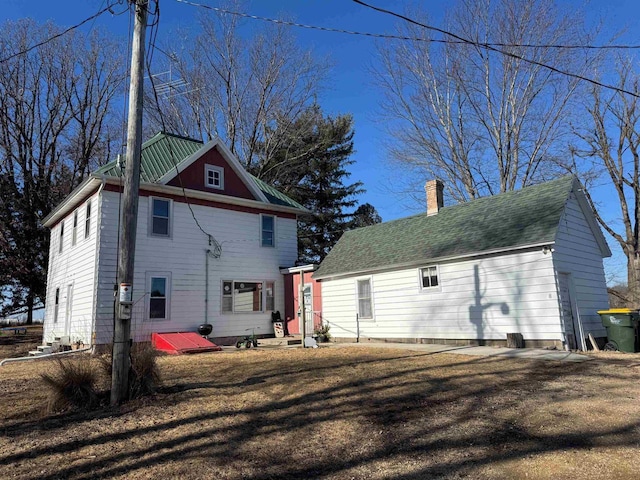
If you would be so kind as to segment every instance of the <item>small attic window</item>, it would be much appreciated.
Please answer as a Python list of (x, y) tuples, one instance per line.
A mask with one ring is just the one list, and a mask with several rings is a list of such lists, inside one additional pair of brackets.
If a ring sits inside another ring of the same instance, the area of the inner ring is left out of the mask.
[(205, 165), (205, 186), (209, 188), (220, 189), (224, 189), (224, 170), (222, 167), (211, 165)]

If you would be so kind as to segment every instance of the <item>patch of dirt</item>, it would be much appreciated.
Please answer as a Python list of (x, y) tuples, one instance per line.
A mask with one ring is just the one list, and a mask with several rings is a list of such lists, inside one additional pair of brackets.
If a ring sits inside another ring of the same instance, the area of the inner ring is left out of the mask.
[(4, 393), (0, 431), (0, 461), (6, 478), (24, 479), (155, 478), (290, 479), (390, 479), (460, 478), (489, 479), (537, 478), (551, 479), (636, 478), (640, 465), (640, 384), (633, 360), (594, 354), (596, 361), (575, 363), (479, 357), (363, 347), (271, 350), (256, 349), (158, 358), (163, 384), (157, 395), (118, 407), (95, 412), (46, 416), (41, 412), (47, 398), (38, 374), (53, 364), (44, 361), (0, 367), (0, 391)]
[(26, 327), (28, 333), (24, 334), (16, 334), (10, 331), (0, 331), (0, 359), (27, 356), (30, 350), (35, 350), (37, 346), (42, 344), (42, 326), (40, 325)]

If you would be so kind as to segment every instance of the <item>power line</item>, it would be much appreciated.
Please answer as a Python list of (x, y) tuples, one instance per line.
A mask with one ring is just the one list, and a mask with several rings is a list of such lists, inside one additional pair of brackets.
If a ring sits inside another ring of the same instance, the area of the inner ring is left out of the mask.
[[(150, 26), (152, 30), (149, 39), (149, 54), (147, 57), (146, 62), (154, 98), (162, 126), (163, 131), (167, 133), (166, 121), (165, 123), (164, 114), (160, 105), (158, 94), (155, 84), (154, 77), (151, 72), (151, 62), (155, 46), (160, 19), (160, 14), (159, 1), (155, 0), (156, 4), (155, 11), (151, 14), (157, 17)], [(183, 196), (196, 225), (201, 232), (208, 237), (209, 246), (213, 247), (211, 254), (214, 258), (220, 258), (222, 251), (222, 245), (217, 241), (213, 235), (204, 230), (196, 216), (185, 190), (173, 150), (171, 141), (167, 141), (170, 158), (176, 172), (177, 176)]]
[[(13, 54), (0, 60), (0, 64), (8, 61), (19, 56), (24, 55), (35, 49), (40, 47), (57, 39), (91, 21), (94, 20), (103, 14), (108, 11), (115, 15), (120, 15), (129, 9), (129, 7), (121, 12), (115, 13), (110, 9), (117, 4), (109, 4), (101, 10), (77, 24), (70, 27), (59, 33), (54, 35), (23, 50)], [(118, 0), (118, 4), (122, 3), (125, 0)]]
[[(462, 40), (454, 40), (436, 39), (417, 37), (411, 37), (399, 35), (348, 30), (315, 25), (305, 24), (255, 15), (234, 11), (186, 0), (176, 0), (176, 2), (196, 7), (204, 8), (210, 10), (220, 13), (232, 15), (250, 19), (264, 21), (284, 25), (329, 32), (385, 39), (405, 40), (426, 42), (430, 43), (453, 44), (468, 44), (470, 41)], [(521, 44), (499, 43), (486, 43), (485, 45), (496, 47), (529, 48), (577, 49), (610, 50), (629, 50), (640, 49), (640, 45), (573, 45), (551, 44)]]
[(417, 21), (404, 15), (379, 7), (374, 6), (366, 3), (361, 0), (352, 0), (353, 2), (379, 12), (391, 15), (418, 26), (450, 36), (463, 43), (488, 50), (538, 66), (560, 74), (588, 82), (597, 86), (633, 96), (640, 99), (640, 95), (631, 91), (600, 82), (596, 80), (577, 74), (559, 69), (550, 65), (530, 59), (496, 47), (488, 43), (484, 43), (470, 40), (443, 29), (425, 24)]

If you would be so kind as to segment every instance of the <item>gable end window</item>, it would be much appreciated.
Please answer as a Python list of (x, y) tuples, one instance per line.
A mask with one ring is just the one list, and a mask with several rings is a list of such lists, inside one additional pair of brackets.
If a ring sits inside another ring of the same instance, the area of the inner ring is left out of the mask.
[(151, 227), (150, 231), (153, 236), (157, 236), (170, 237), (170, 215), (171, 205), (169, 200), (160, 198), (155, 198), (151, 197)]
[(358, 315), (360, 319), (373, 319), (372, 297), (371, 278), (357, 280), (357, 299)]
[(217, 189), (224, 189), (224, 170), (222, 167), (210, 165), (205, 165), (205, 186), (210, 188)]
[(437, 266), (429, 266), (420, 269), (421, 286), (423, 289), (427, 289), (434, 288), (439, 286), (439, 276)]
[(262, 214), (261, 217), (261, 246), (266, 247), (275, 247), (275, 217), (271, 215), (266, 215)]

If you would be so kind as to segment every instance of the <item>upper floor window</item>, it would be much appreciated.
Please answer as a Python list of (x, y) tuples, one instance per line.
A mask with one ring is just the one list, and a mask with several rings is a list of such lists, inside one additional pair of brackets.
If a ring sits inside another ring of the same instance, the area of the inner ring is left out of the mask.
[(85, 229), (84, 234), (85, 239), (89, 237), (90, 236), (91, 214), (91, 201), (88, 201), (86, 205), (85, 225)]
[(438, 287), (439, 285), (439, 278), (437, 266), (431, 266), (420, 269), (421, 275), (421, 287), (424, 289)]
[(64, 230), (64, 222), (61, 222), (60, 226), (59, 243), (59, 253), (62, 253), (63, 251)]
[(77, 241), (78, 220), (78, 212), (76, 209), (74, 212), (73, 218), (72, 239), (72, 246), (75, 246)]
[(271, 215), (261, 215), (261, 245), (264, 247), (275, 247), (275, 217)]
[(224, 170), (222, 167), (210, 165), (205, 165), (205, 185), (210, 188), (219, 189), (224, 189)]
[(152, 204), (151, 227), (151, 234), (157, 236), (170, 236), (170, 201), (166, 199), (156, 198), (151, 199)]

